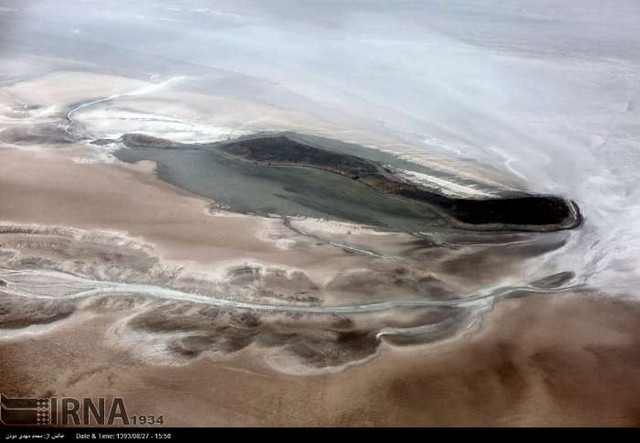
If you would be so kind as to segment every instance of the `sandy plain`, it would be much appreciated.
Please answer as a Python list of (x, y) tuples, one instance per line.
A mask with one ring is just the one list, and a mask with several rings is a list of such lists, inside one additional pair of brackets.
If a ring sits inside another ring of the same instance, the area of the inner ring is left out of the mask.
[[(215, 313), (214, 327), (189, 302), (160, 302), (147, 297), (85, 299), (66, 308), (53, 304), (57, 315), (43, 316), (41, 328), (5, 320), (0, 345), (0, 390), (8, 395), (124, 396), (130, 412), (164, 414), (168, 425), (634, 425), (640, 424), (639, 363), (638, 305), (634, 301), (612, 300), (591, 292), (545, 295), (524, 292), (520, 297), (493, 301), (477, 320), (432, 343), (398, 344), (386, 339), (352, 339), (379, 326), (380, 319), (349, 317), (344, 323), (313, 317), (294, 320), (313, 332), (301, 332), (280, 319), (235, 318), (230, 313)], [(75, 228), (89, 236), (99, 233), (107, 239), (95, 247), (99, 252), (111, 235), (138, 244), (145, 255), (157, 257), (165, 270), (179, 267), (184, 279), (195, 274), (211, 279), (229, 278), (228, 269), (248, 261), (275, 267), (295, 268), (321, 290), (343, 269), (387, 269), (370, 256), (354, 254), (285, 230), (280, 221), (211, 211), (208, 202), (177, 190), (154, 177), (152, 164), (82, 164), (72, 161), (87, 148), (66, 145), (44, 150), (2, 149), (0, 167), (0, 218), (5, 226), (51, 226)], [(467, 253), (449, 252), (445, 259), (434, 251), (432, 271), (449, 276), (462, 288), (491, 281), (489, 269), (501, 264), (501, 276), (512, 258), (497, 255), (483, 264), (477, 248)], [(15, 232), (3, 233), (4, 251), (37, 252), (49, 248), (62, 264), (65, 251), (35, 237), (31, 246)], [(367, 240), (392, 254), (406, 251), (406, 245), (392, 234), (372, 233)], [(259, 335), (272, 337), (269, 343), (254, 337), (238, 346), (245, 336), (232, 335), (223, 345), (210, 337), (228, 336), (228, 327), (252, 331), (258, 321)], [(299, 225), (313, 231), (345, 236), (345, 231), (331, 224), (323, 231), (321, 222), (299, 221)], [(320, 303), (362, 299), (344, 289), (338, 298), (328, 296)], [(302, 350), (280, 339), (283, 330), (298, 343), (313, 343)], [(5, 303), (14, 319), (22, 318), (11, 303)], [(354, 229), (354, 235), (367, 237), (367, 232)], [(127, 265), (126, 252), (116, 259)], [(317, 366), (318, 357), (331, 363)], [(416, 321), (403, 313), (408, 325)], [(206, 336), (204, 344), (192, 338)]]
[(141, 361), (126, 350), (104, 345), (110, 326), (123, 314), (78, 315), (75, 319), (47, 334), (1, 342), (0, 389), (8, 395), (63, 395), (79, 397), (101, 395), (124, 396), (131, 414), (164, 414), (167, 425), (186, 426), (221, 425), (365, 425), (501, 425), (606, 425), (637, 426), (640, 414), (638, 402), (638, 341), (637, 325), (640, 315), (636, 305), (606, 301), (584, 294), (552, 299), (525, 298), (502, 303), (485, 320), (486, 328), (481, 334), (433, 347), (413, 347), (400, 350), (384, 345), (374, 360), (334, 373), (307, 375), (287, 375), (266, 367), (255, 356), (265, 350), (251, 349), (223, 362), (203, 358), (181, 365), (158, 365)]
[[(544, 256), (568, 242), (568, 233), (549, 233), (542, 237), (522, 234), (469, 236), (437, 232), (420, 239), (403, 234), (374, 231), (358, 226), (320, 220), (263, 218), (221, 211), (212, 202), (189, 194), (156, 178), (154, 163), (123, 164), (98, 153), (99, 148), (71, 143), (63, 128), (67, 110), (91, 97), (122, 96), (154, 88), (148, 82), (85, 73), (52, 73), (2, 88), (0, 147), (0, 391), (10, 396), (124, 396), (131, 414), (164, 414), (166, 425), (640, 425), (640, 332), (640, 309), (632, 297), (605, 295), (585, 290), (561, 290), (573, 276), (547, 265)], [(77, 132), (117, 133), (121, 117), (177, 115), (185, 121), (172, 129), (226, 127), (254, 114), (242, 131), (296, 126), (320, 128), (319, 134), (335, 134), (333, 126), (297, 115), (207, 96), (159, 89), (150, 101), (140, 97), (76, 112)], [(409, 300), (445, 303), (430, 307), (359, 312), (361, 305)], [(468, 304), (458, 303), (460, 295), (524, 284), (526, 288)], [(220, 306), (227, 301), (295, 307), (298, 311), (276, 312)], [(235, 110), (227, 120), (197, 120), (219, 105)], [(397, 152), (396, 140), (385, 140), (381, 148)], [(339, 138), (360, 140), (358, 133), (339, 133)], [(420, 159), (453, 167), (439, 158)], [(194, 114), (183, 103), (198, 104)], [(402, 151), (402, 156), (414, 159), (411, 150)], [(527, 273), (535, 263), (536, 278)], [(348, 312), (333, 312), (342, 305)]]

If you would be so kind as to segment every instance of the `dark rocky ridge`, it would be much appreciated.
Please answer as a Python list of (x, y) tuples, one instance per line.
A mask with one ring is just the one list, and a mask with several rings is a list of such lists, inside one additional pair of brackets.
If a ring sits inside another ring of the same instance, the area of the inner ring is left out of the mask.
[(209, 144), (187, 145), (138, 134), (128, 134), (122, 137), (122, 141), (127, 147), (138, 148), (150, 147), (172, 149), (213, 149), (235, 159), (276, 167), (298, 166), (314, 168), (344, 176), (364, 184), (382, 194), (403, 198), (433, 207), (453, 225), (468, 229), (530, 231), (552, 231), (576, 228), (581, 222), (581, 216), (576, 203), (554, 196), (517, 193), (499, 198), (475, 199), (456, 198), (443, 195), (402, 179), (379, 163), (357, 156), (335, 152), (299, 142), (284, 135), (265, 135), (246, 137), (230, 141)]

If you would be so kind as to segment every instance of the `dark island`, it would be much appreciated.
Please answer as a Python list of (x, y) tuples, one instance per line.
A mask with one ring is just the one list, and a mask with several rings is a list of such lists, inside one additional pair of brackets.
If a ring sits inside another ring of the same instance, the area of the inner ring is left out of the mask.
[(554, 196), (514, 193), (498, 198), (474, 199), (456, 198), (437, 193), (401, 178), (381, 164), (358, 156), (335, 152), (306, 144), (282, 134), (245, 137), (234, 140), (209, 144), (187, 145), (138, 134), (127, 134), (120, 139), (127, 147), (138, 148), (149, 147), (171, 149), (213, 149), (231, 158), (273, 167), (285, 167), (290, 166), (314, 168), (340, 175), (359, 182), (384, 195), (405, 199), (432, 207), (454, 226), (467, 229), (486, 230), (545, 231), (572, 229), (580, 225), (582, 218), (575, 202)]

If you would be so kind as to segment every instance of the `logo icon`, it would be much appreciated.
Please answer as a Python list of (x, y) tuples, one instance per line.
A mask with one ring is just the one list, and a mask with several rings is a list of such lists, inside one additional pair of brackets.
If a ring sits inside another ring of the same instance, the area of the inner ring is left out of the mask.
[(52, 425), (51, 418), (56, 416), (55, 411), (51, 411), (53, 402), (46, 398), (8, 398), (4, 394), (0, 394), (0, 423), (4, 425)]
[(0, 426), (93, 426), (111, 426), (115, 425), (128, 426), (164, 426), (164, 414), (130, 414), (127, 410), (124, 399), (120, 397), (75, 398), (69, 397), (34, 398), (11, 398), (0, 393)]

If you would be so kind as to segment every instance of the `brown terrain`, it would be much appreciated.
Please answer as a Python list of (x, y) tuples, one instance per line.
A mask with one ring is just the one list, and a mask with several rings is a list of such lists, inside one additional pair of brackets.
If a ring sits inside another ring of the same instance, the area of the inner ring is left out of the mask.
[(65, 395), (78, 397), (100, 395), (124, 396), (131, 412), (164, 414), (168, 425), (472, 425), (640, 425), (639, 350), (640, 338), (636, 327), (640, 314), (637, 306), (581, 294), (559, 298), (520, 299), (503, 302), (485, 320), (486, 330), (474, 336), (433, 347), (412, 347), (399, 350), (384, 346), (374, 360), (339, 372), (311, 375), (288, 375), (263, 367), (252, 357), (261, 350), (244, 353), (223, 362), (202, 358), (183, 365), (161, 365), (142, 362), (124, 350), (105, 345), (106, 332), (123, 314), (106, 313), (78, 318), (50, 333), (1, 343), (0, 390), (8, 395)]
[[(151, 164), (74, 164), (85, 148), (68, 145), (46, 150), (0, 150), (0, 269), (21, 270), (0, 275), (0, 391), (9, 396), (46, 395), (84, 397), (123, 396), (131, 414), (163, 414), (168, 425), (640, 425), (640, 309), (636, 302), (587, 291), (556, 293), (520, 292), (517, 296), (457, 307), (340, 314), (287, 313), (228, 308), (182, 299), (169, 300), (134, 292), (109, 293), (120, 281), (249, 302), (323, 307), (391, 298), (448, 300), (519, 274), (521, 263), (563, 244), (563, 233), (549, 234), (547, 243), (501, 242), (466, 245), (451, 238), (439, 244), (402, 235), (316, 227), (299, 222), (306, 230), (318, 229), (321, 234), (306, 237), (284, 227), (281, 221), (214, 211), (208, 202), (189, 195), (156, 179)], [(317, 240), (320, 235), (375, 246), (377, 251), (396, 259), (356, 254)], [(438, 333), (430, 339), (399, 339), (392, 334), (374, 335), (385, 328), (418, 328), (428, 325)], [(65, 296), (103, 285), (108, 289), (96, 295), (72, 300)], [(541, 288), (558, 286), (566, 276), (556, 274), (537, 284)], [(16, 289), (50, 298), (24, 298), (11, 292)], [(73, 280), (68, 274), (83, 275), (84, 280)]]

